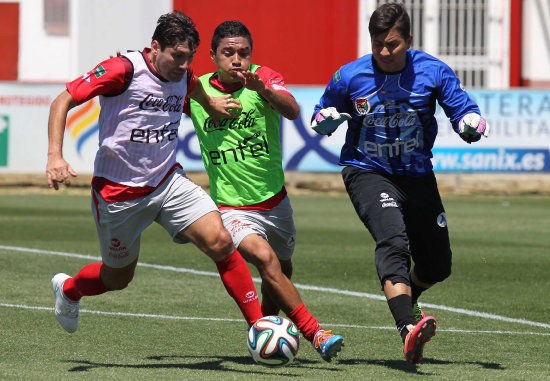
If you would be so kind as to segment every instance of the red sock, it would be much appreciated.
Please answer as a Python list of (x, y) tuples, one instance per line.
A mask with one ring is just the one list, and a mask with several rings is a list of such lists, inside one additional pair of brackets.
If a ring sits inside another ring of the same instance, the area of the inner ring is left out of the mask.
[(226, 259), (215, 263), (223, 283), (228, 293), (236, 302), (249, 325), (251, 325), (257, 320), (263, 317), (260, 307), (255, 287), (253, 283), (251, 275), (246, 263), (238, 251), (236, 250)]
[(275, 308), (272, 309), (265, 306), (262, 300), (261, 307), (262, 315), (265, 316), (269, 316), (278, 315), (280, 311), (280, 309), (275, 307)]
[(293, 321), (301, 332), (306, 340), (313, 342), (314, 337), (317, 332), (322, 329), (317, 320), (307, 309), (304, 303), (301, 303), (300, 305), (288, 314), (289, 319)]
[(76, 276), (66, 279), (63, 286), (63, 292), (67, 298), (73, 301), (79, 301), (82, 296), (89, 296), (98, 295), (107, 292), (108, 290), (103, 284), (100, 278), (100, 270), (103, 263), (93, 263), (82, 268)]

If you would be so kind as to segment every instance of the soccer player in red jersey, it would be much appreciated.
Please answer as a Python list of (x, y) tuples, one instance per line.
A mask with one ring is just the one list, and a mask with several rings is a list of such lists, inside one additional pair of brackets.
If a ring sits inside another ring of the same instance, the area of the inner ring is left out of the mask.
[(102, 262), (86, 265), (74, 278), (60, 272), (51, 279), (55, 296), (55, 315), (65, 331), (74, 332), (78, 327), (78, 315), (81, 297), (101, 294), (108, 291), (124, 289), (133, 278), (138, 259), (141, 232), (155, 221), (162, 225), (177, 243), (192, 242), (215, 262), (224, 286), (239, 306), (249, 326), (262, 316), (257, 294), (248, 268), (223, 225), (216, 204), (202, 189), (187, 178), (182, 168), (176, 161), (177, 134), (186, 95), (199, 102), (215, 120), (221, 117), (232, 117), (228, 110), (240, 106), (227, 101), (231, 96), (215, 98), (208, 96), (194, 75), (191, 63), (200, 40), (193, 21), (183, 13), (173, 12), (160, 16), (149, 48), (106, 60), (84, 75), (67, 84), (67, 88), (52, 102), (49, 120), (49, 146), (46, 173), (49, 186), (58, 189), (60, 182), (70, 186), (71, 176), (76, 176), (75, 172), (62, 156), (63, 138), (68, 111), (75, 106), (99, 95), (101, 109), (99, 120), (99, 148), (95, 157), (92, 185), (92, 210), (98, 233)]

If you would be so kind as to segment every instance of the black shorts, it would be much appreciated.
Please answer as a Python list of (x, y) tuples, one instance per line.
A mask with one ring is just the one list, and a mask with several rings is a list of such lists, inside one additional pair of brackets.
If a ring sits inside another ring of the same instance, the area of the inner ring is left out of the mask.
[(370, 232), (376, 242), (375, 261), (379, 277), (382, 284), (387, 280), (397, 283), (404, 283), (410, 285), (411, 256), (415, 266), (415, 273), (420, 281), (430, 284), (439, 282), (450, 276), (452, 259), (446, 217), (433, 172), (419, 178), (381, 174), (350, 166), (343, 169), (342, 175), (349, 196), (360, 219)]

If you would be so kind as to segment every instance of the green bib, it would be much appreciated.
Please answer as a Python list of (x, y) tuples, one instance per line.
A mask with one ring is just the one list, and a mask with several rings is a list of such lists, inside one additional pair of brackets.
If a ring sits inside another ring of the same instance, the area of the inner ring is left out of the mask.
[[(233, 98), (238, 99), (243, 108), (239, 119), (223, 118), (217, 126), (199, 104), (192, 100), (190, 104), (191, 116), (200, 145), (202, 158), (210, 181), (210, 194), (217, 205), (242, 206), (255, 204), (266, 200), (278, 193), (284, 185), (284, 177), (280, 139), (280, 115), (256, 92), (243, 87), (232, 94)], [(206, 92), (211, 96), (215, 97), (227, 95), (210, 84), (209, 79), (216, 73), (209, 73), (199, 78)], [(260, 66), (251, 65), (250, 71), (255, 72)]]

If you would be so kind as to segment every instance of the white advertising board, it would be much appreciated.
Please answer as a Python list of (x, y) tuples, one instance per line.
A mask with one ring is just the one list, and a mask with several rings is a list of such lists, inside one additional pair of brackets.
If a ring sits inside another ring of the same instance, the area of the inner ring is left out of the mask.
[[(433, 151), (435, 171), (443, 172), (550, 172), (550, 91), (470, 91), (471, 95), (478, 103), (493, 132), (490, 137), (469, 146), (455, 134), (440, 108), (437, 113), (440, 129)], [(50, 104), (64, 88), (63, 84), (53, 85), (0, 83), (0, 173), (44, 173), (46, 164), (48, 136), (47, 125)], [(301, 108), (301, 115), (296, 121), (282, 120), (283, 163), (285, 170), (324, 172), (341, 171), (337, 163), (340, 149), (344, 140), (345, 128), (340, 128), (330, 138), (314, 134), (308, 126), (312, 111), (323, 91), (322, 87), (291, 87), (290, 87)], [(95, 99), (72, 110), (69, 115), (64, 143), (64, 157), (78, 173), (92, 173), (94, 156), (98, 145), (97, 120), (99, 109), (99, 102)], [(186, 170), (195, 171), (204, 170), (197, 140), (190, 119), (184, 115), (179, 133), (178, 160)]]

